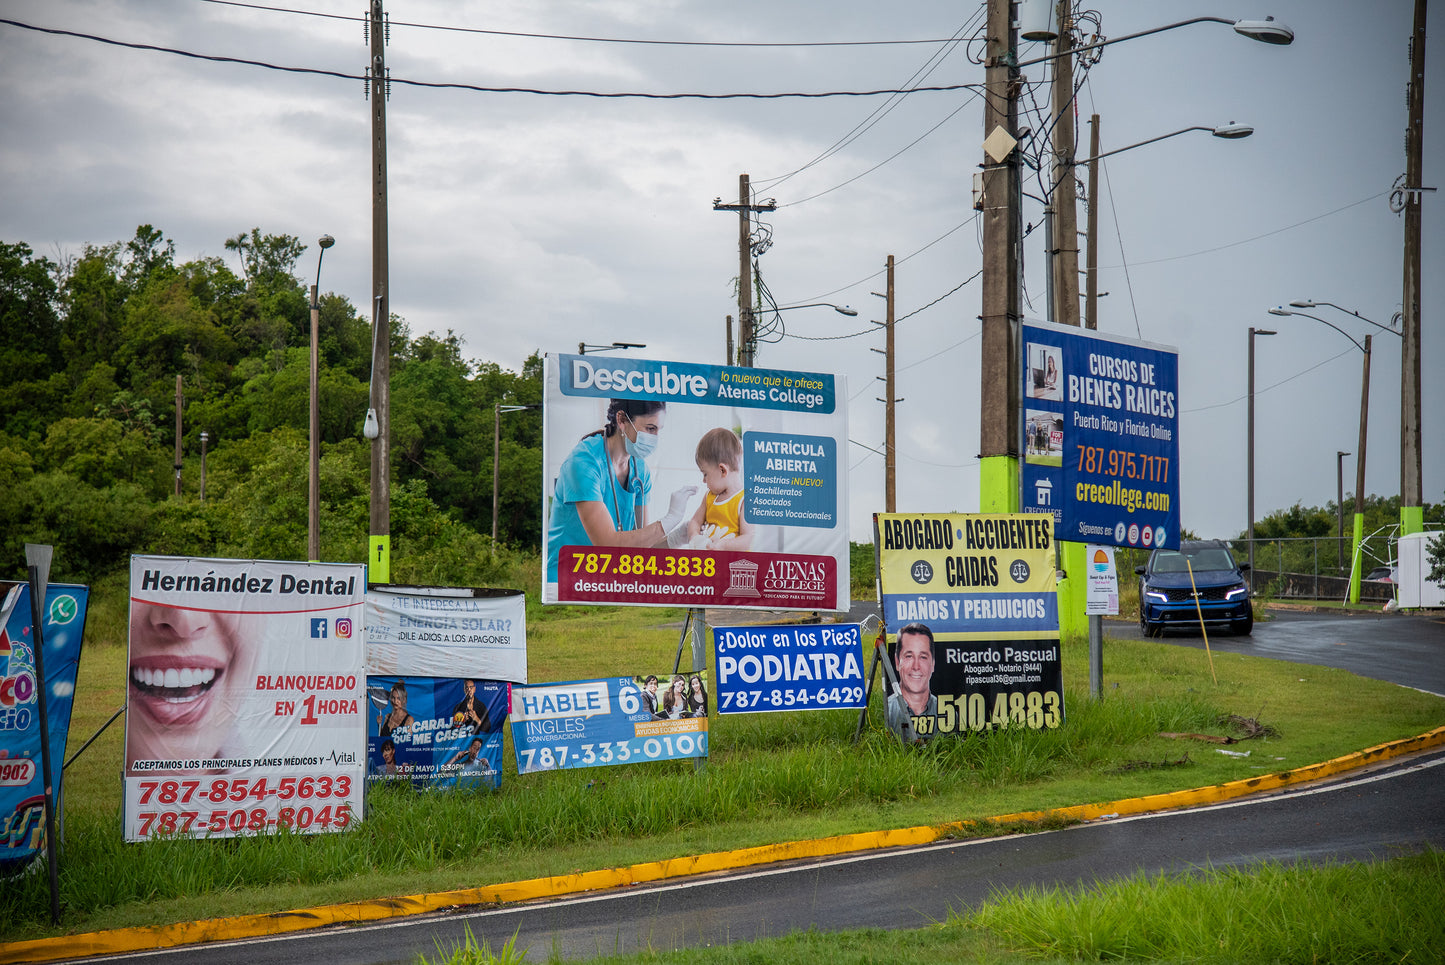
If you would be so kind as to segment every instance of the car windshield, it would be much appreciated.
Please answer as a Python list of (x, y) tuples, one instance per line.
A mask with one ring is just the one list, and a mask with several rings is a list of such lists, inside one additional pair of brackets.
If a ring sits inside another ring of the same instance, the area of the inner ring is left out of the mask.
[(1164, 551), (1157, 554), (1154, 561), (1153, 571), (1157, 573), (1185, 573), (1191, 566), (1196, 571), (1221, 570), (1229, 570), (1234, 568), (1232, 559), (1226, 550), (1216, 547), (1209, 547), (1190, 552), (1186, 554), (1175, 551)]

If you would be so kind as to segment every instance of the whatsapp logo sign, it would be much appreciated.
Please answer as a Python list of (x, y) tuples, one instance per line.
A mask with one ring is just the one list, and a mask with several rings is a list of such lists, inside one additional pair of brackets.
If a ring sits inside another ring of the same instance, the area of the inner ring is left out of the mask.
[(78, 613), (78, 603), (74, 596), (67, 594), (56, 597), (50, 604), (48, 613), (49, 621), (60, 626), (74, 621)]

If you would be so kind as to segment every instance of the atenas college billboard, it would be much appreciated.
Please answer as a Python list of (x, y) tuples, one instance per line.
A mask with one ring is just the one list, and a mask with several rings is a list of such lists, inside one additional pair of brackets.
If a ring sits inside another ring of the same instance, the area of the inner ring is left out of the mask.
[(842, 381), (829, 374), (578, 355), (548, 356), (545, 372), (544, 438), (544, 602), (821, 610), (847, 609), (849, 602), (846, 467), (847, 426)]

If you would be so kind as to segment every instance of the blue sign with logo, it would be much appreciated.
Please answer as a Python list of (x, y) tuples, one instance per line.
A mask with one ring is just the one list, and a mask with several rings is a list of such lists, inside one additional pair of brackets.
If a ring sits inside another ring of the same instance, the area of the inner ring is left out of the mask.
[(713, 631), (717, 673), (717, 697), (719, 714), (814, 709), (862, 708), (865, 704), (860, 625), (828, 625), (715, 627)]
[(1029, 322), (1023, 326), (1024, 356), (1022, 415), (1024, 426), (1023, 513), (1053, 513), (1056, 538), (1078, 542), (1146, 548), (1177, 548), (1180, 540), (1178, 355), (1170, 348), (1049, 323)]
[(817, 528), (834, 528), (837, 524), (837, 480), (844, 477), (837, 466), (837, 441), (831, 437), (754, 431), (744, 432), (742, 441), (744, 485), (747, 496), (743, 507), (747, 521), (758, 524), (785, 523), (795, 526)]
[[(46, 852), (39, 703), (40, 690), (35, 657), (29, 584), (0, 583), (0, 716), (0, 876), (16, 873)], [(63, 816), (62, 800), (64, 755), (73, 705), (77, 671), (88, 600), (89, 587), (54, 583), (47, 585), (42, 632), (45, 649), (43, 656), (55, 808)]]
[(603, 398), (644, 398), (673, 402), (786, 410), (816, 413), (832, 413), (836, 408), (836, 392), (833, 375), (769, 369), (707, 365), (690, 363), (564, 354), (560, 356), (560, 390), (564, 395)]
[(704, 675), (696, 673), (687, 675), (622, 677), (513, 687), (511, 725), (519, 775), (541, 771), (707, 756), (708, 698)]

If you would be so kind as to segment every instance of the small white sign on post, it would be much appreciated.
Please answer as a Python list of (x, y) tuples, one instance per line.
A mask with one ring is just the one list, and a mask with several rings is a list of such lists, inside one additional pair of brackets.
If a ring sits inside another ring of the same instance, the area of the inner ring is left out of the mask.
[(1119, 588), (1113, 546), (1088, 544), (1086, 548), (1086, 572), (1087, 576), (1086, 601), (1086, 615), (1117, 615), (1119, 611)]

